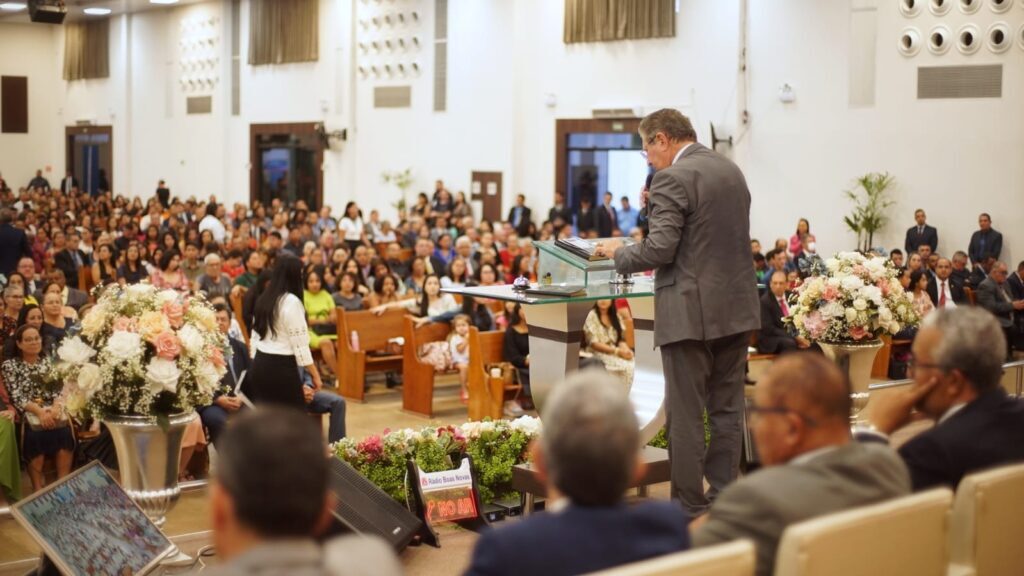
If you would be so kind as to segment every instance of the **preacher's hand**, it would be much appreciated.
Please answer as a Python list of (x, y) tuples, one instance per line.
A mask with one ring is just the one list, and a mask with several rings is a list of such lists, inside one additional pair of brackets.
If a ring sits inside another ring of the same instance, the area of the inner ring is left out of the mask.
[(596, 245), (595, 249), (595, 253), (600, 256), (605, 256), (609, 258), (614, 258), (615, 252), (623, 246), (623, 240), (616, 238), (614, 239), (604, 240)]

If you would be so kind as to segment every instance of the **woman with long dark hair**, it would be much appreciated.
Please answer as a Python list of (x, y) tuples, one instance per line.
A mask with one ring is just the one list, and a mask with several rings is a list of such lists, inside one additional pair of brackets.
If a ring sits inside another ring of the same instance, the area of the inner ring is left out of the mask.
[(607, 371), (619, 377), (628, 388), (632, 385), (634, 366), (634, 354), (631, 348), (627, 345), (621, 320), (615, 306), (617, 301), (611, 300), (598, 300), (594, 305), (586, 318), (583, 330), (586, 351), (592, 353), (597, 359), (601, 361)]
[(322, 388), (322, 381), (311, 354), (309, 344), (309, 334), (303, 302), (302, 263), (298, 258), (281, 256), (277, 260), (269, 283), (256, 302), (253, 318), (251, 341), (255, 354), (253, 365), (243, 385), (246, 395), (255, 403), (278, 403), (301, 409), (305, 408), (304, 396), (298, 367), (303, 367), (311, 374), (316, 389)]

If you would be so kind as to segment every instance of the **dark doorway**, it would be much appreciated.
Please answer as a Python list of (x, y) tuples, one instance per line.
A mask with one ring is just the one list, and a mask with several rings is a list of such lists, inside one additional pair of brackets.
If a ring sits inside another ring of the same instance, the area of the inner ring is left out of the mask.
[(611, 191), (614, 197), (614, 205), (618, 208), (620, 197), (629, 197), (632, 206), (639, 206), (639, 193), (647, 173), (646, 162), (640, 154), (642, 143), (637, 131), (639, 118), (625, 119), (602, 119), (556, 120), (556, 174), (555, 191), (565, 193), (566, 203), (577, 213), (582, 198), (589, 198), (595, 207), (600, 205), (604, 192)]
[(482, 203), (482, 218), (493, 223), (502, 220), (502, 172), (471, 172), (471, 201), (478, 201)]
[[(112, 126), (76, 126), (66, 128), (66, 166), (78, 181), (80, 190), (88, 192), (91, 196), (95, 196), (107, 190), (113, 190), (112, 174)], [(60, 178), (65, 177), (61, 173)]]
[(268, 205), (274, 197), (288, 203), (303, 200), (311, 210), (318, 210), (323, 200), (323, 177), (321, 168), (323, 160), (323, 143), (317, 123), (289, 123), (285, 124), (251, 124), (251, 155), (250, 202), (258, 200)]

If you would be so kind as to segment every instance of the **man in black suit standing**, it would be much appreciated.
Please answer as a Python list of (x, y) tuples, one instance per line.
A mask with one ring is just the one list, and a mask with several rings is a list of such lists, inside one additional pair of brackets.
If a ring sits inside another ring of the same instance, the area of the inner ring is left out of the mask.
[(30, 190), (36, 188), (48, 192), (50, 191), (51, 187), (48, 181), (42, 174), (42, 170), (37, 170), (34, 178), (29, 181), (28, 187)]
[(604, 238), (612, 237), (618, 228), (618, 223), (617, 214), (613, 204), (613, 196), (611, 192), (605, 192), (603, 196), (603, 202), (597, 211), (597, 228), (598, 236)]
[(937, 229), (926, 224), (926, 215), (924, 209), (916, 209), (915, 216), (916, 225), (907, 230), (905, 242), (905, 250), (908, 255), (917, 252), (919, 246), (924, 245), (930, 246), (931, 253), (937, 251), (938, 239)]
[(991, 219), (988, 213), (982, 213), (979, 217), (979, 229), (972, 234), (969, 245), (968, 254), (972, 263), (977, 264), (981, 262), (985, 256), (989, 255), (998, 260), (1001, 252), (1002, 242), (1002, 234), (991, 227)]
[(31, 257), (31, 247), (24, 231), (13, 226), (14, 214), (13, 209), (3, 207), (0, 211), (0, 273), (7, 277), (17, 268), (18, 262), (22, 257)]
[(950, 260), (945, 258), (940, 258), (937, 262), (934, 277), (930, 279), (927, 289), (928, 294), (936, 308), (954, 308), (958, 305), (963, 303), (965, 299), (962, 282), (952, 275), (952, 266)]
[(66, 175), (61, 181), (60, 188), (65, 195), (70, 195), (74, 189), (79, 189), (79, 182), (74, 176), (71, 170), (67, 170)]
[(770, 278), (769, 289), (760, 297), (761, 311), (761, 329), (758, 337), (757, 346), (758, 352), (762, 354), (778, 354), (792, 350), (805, 349), (810, 346), (810, 342), (802, 337), (792, 335), (782, 320), (789, 315), (786, 290), (788, 283), (786, 273), (782, 271), (774, 271)]
[(510, 209), (508, 216), (508, 220), (521, 238), (529, 235), (529, 230), (531, 222), (531, 209), (525, 205), (525, 196), (519, 193), (516, 198), (516, 205)]
[(572, 223), (572, 211), (565, 203), (564, 193), (560, 192), (555, 192), (555, 204), (549, 211), (548, 218), (552, 223), (556, 223), (560, 219), (563, 225)]
[(170, 205), (170, 192), (169, 188), (167, 188), (164, 180), (159, 180), (158, 185), (156, 192), (157, 197), (164, 209), (168, 209)]
[(589, 197), (585, 196), (580, 199), (580, 205), (576, 220), (577, 235), (580, 237), (588, 237), (597, 230), (597, 220), (595, 212), (592, 205), (592, 201)]
[(546, 512), (482, 532), (475, 548), (467, 576), (532, 574), (550, 576), (566, 576), (593, 572), (689, 548), (688, 517), (676, 503), (648, 501), (629, 506), (623, 505), (623, 494), (634, 478), (641, 474), (643, 465), (638, 449), (640, 442), (635, 414), (623, 387), (610, 374), (585, 370), (572, 375), (563, 383), (554, 387), (545, 407), (545, 429), (533, 449), (533, 462), (539, 478), (548, 488), (548, 493), (561, 496), (557, 501), (548, 500)]
[(991, 315), (976, 307), (961, 307), (954, 310), (937, 310), (926, 318), (913, 343), (912, 385), (908, 390), (876, 399), (871, 410), (871, 421), (877, 432), (887, 436), (910, 420), (911, 411), (915, 409), (936, 420), (936, 425), (903, 445), (898, 451), (909, 468), (914, 490), (923, 490), (937, 486), (947, 486), (955, 489), (965, 475), (988, 468), (1024, 461), (1024, 402), (1008, 396), (1000, 385), (1007, 345), (999, 324)]

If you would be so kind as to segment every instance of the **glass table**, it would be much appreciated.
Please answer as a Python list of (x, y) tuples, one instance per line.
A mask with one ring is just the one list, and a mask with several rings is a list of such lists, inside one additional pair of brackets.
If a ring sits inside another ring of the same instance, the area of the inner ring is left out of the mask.
[[(608, 284), (614, 273), (614, 268), (606, 268), (600, 276), (587, 269), (584, 277), (569, 285), (585, 285), (585, 293), (570, 297), (539, 296), (517, 291), (510, 285), (445, 289), (446, 292), (481, 298), (518, 302), (523, 305), (529, 330), (531, 391), (538, 411), (542, 411), (545, 402), (553, 387), (578, 368), (585, 318), (597, 300), (628, 299), (634, 323), (635, 353), (634, 377), (629, 394), (638, 419), (644, 444), (656, 435), (665, 423), (664, 405), (665, 383), (660, 353), (654, 348), (654, 285), (651, 277), (633, 277), (633, 284)], [(539, 266), (544, 268), (544, 251)]]

